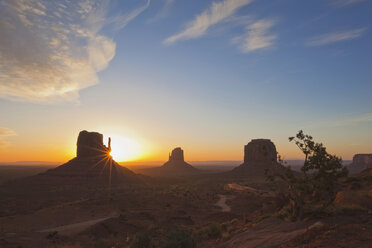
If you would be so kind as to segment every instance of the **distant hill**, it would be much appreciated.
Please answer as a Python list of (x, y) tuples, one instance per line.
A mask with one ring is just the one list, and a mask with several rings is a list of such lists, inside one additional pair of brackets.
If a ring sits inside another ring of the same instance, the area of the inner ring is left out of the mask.
[(62, 162), (57, 162), (39, 161), (18, 161), (14, 162), (0, 162), (0, 166), (6, 165), (7, 166), (46, 166), (50, 167), (60, 165), (61, 163)]

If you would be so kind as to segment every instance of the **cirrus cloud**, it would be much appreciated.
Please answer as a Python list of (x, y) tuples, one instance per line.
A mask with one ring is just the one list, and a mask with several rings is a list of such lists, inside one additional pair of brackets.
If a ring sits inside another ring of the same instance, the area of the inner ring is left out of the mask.
[(163, 0), (163, 7), (161, 9), (155, 16), (148, 20), (148, 24), (149, 23), (155, 22), (162, 19), (166, 17), (169, 12), (171, 8), (174, 3), (174, 0)]
[(366, 28), (357, 28), (359, 29), (354, 29), (335, 32), (333, 32), (314, 37), (307, 42), (306, 45), (309, 46), (318, 46), (327, 45), (333, 43), (349, 40), (358, 38), (363, 35), (364, 31), (365, 32)]
[(335, 6), (339, 7), (343, 7), (354, 4), (366, 1), (364, 0), (332, 0), (332, 4)]
[(112, 23), (119, 29), (124, 27), (139, 14), (146, 9), (151, 1), (147, 0), (145, 6), (130, 12), (125, 15), (119, 15), (114, 18), (107, 18), (109, 0), (103, 0), (99, 1), (87, 0), (70, 1), (66, 0), (56, 1), (34, 0), (5, 0), (0, 3), (0, 97), (13, 100), (39, 102), (78, 101), (79, 91), (90, 86), (97, 84), (99, 81), (97, 73), (106, 68), (115, 55), (116, 44), (112, 39), (102, 34), (102, 28)]
[(220, 2), (213, 2), (209, 9), (206, 10), (196, 17), (193, 21), (189, 22), (184, 30), (178, 33), (167, 38), (164, 42), (166, 44), (171, 44), (177, 41), (191, 39), (200, 37), (204, 35), (210, 27), (217, 24), (233, 15), (240, 8), (253, 2), (253, 0), (224, 0)]
[(247, 26), (246, 29), (247, 31), (245, 35), (237, 37), (233, 39), (233, 43), (239, 43), (242, 51), (246, 53), (268, 48), (274, 45), (274, 41), (276, 40), (277, 36), (273, 34), (269, 34), (269, 30), (277, 23), (275, 21), (267, 19), (261, 19)]
[(9, 144), (4, 140), (3, 141), (3, 137), (14, 136), (16, 135), (16, 132), (8, 128), (2, 127), (0, 125), (0, 147), (3, 147)]

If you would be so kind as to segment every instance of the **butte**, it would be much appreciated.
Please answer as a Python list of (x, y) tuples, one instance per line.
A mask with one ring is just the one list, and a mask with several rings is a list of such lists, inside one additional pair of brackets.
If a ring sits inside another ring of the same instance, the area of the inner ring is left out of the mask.
[(265, 177), (265, 171), (268, 170), (274, 172), (278, 172), (284, 168), (277, 162), (277, 151), (275, 146), (273, 142), (269, 139), (252, 139), (248, 144), (244, 146), (244, 162), (239, 166), (233, 169), (229, 174), (236, 176), (249, 177)]
[(152, 168), (143, 170), (143, 173), (147, 175), (160, 176), (176, 176), (191, 175), (200, 173), (200, 170), (199, 170), (195, 168), (184, 160), (184, 152), (180, 147), (176, 147), (178, 148), (173, 149), (171, 153), (169, 155), (169, 160), (161, 166), (156, 168)]
[(80, 132), (77, 141), (77, 146), (76, 157), (66, 163), (59, 166), (57, 168), (51, 169), (40, 175), (42, 176), (51, 177), (57, 180), (65, 180), (69, 181), (73, 180), (88, 181), (93, 181), (105, 183), (121, 183), (138, 181), (137, 175), (128, 169), (120, 165), (114, 160), (110, 154), (111, 150), (111, 137), (108, 141), (108, 146), (103, 145), (103, 135), (97, 132), (89, 132), (84, 130)]

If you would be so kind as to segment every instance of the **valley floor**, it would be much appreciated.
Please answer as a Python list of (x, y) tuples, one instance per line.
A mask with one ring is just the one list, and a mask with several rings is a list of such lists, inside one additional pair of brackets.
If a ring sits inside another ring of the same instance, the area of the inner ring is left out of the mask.
[[(142, 247), (134, 245), (142, 235), (150, 240), (150, 247), (158, 247), (156, 242), (167, 236), (170, 226), (172, 235), (175, 230), (180, 230), (185, 239), (191, 239), (196, 242), (196, 247), (232, 247), (236, 248), (263, 247), (367, 247), (372, 241), (372, 216), (367, 200), (362, 201), (363, 207), (354, 206), (345, 207), (346, 202), (341, 202), (344, 206), (345, 210), (321, 219), (311, 219), (300, 222), (288, 222), (276, 217), (278, 212), (286, 203), (282, 196), (276, 193), (282, 186), (278, 184), (268, 183), (261, 178), (244, 179), (231, 177), (223, 177), (211, 174), (205, 175), (175, 178), (146, 178), (143, 185), (131, 185), (93, 186), (89, 184), (71, 184), (55, 187), (41, 187), (36, 191), (37, 186), (33, 185), (27, 187), (21, 183), (0, 187), (0, 247), (49, 247), (53, 248), (82, 247)], [(370, 186), (361, 185), (362, 188), (352, 192), (354, 196), (359, 194), (367, 199), (372, 198), (368, 194), (372, 193)]]

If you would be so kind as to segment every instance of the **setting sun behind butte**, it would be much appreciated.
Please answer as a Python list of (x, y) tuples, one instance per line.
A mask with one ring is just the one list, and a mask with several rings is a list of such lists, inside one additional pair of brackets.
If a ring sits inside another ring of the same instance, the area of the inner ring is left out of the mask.
[(127, 161), (131, 161), (136, 160), (143, 156), (141, 146), (136, 140), (120, 135), (112, 134), (114, 135), (108, 135), (105, 137), (111, 137), (111, 154), (114, 160), (121, 162)]

